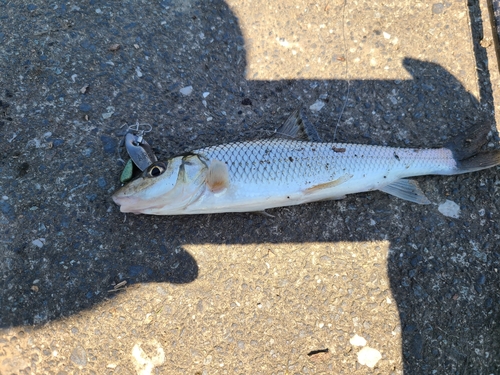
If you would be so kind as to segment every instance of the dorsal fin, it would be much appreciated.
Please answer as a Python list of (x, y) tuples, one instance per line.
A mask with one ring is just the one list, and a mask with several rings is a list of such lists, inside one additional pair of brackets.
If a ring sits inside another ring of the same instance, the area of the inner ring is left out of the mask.
[(302, 111), (295, 110), (289, 117), (276, 131), (273, 137), (288, 139), (301, 140), (313, 142), (321, 142), (321, 139), (313, 125), (307, 121)]

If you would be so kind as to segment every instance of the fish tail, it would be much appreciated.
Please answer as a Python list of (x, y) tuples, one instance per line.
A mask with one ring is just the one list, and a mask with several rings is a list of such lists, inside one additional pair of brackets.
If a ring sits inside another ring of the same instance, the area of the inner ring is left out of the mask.
[(482, 122), (472, 127), (466, 132), (466, 136), (461, 135), (456, 137), (445, 146), (452, 151), (456, 164), (456, 169), (453, 174), (458, 174), (472, 172), (493, 167), (500, 164), (500, 150), (482, 151), (481, 149), (487, 142), (487, 134), (491, 131), (491, 127), (486, 122)]
[(456, 160), (457, 164), (457, 169), (456, 174), (472, 172), (493, 167), (500, 164), (500, 150), (496, 150), (494, 151), (485, 151), (479, 152), (475, 154), (464, 160)]

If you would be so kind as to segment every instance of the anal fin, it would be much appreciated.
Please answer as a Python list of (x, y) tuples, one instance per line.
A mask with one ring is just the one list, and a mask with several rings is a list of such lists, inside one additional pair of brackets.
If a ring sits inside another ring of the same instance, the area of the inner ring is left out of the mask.
[(409, 201), (415, 203), (425, 205), (431, 203), (420, 188), (415, 180), (404, 179), (400, 179), (384, 187), (379, 189), (379, 190), (391, 195), (395, 196), (401, 199)]

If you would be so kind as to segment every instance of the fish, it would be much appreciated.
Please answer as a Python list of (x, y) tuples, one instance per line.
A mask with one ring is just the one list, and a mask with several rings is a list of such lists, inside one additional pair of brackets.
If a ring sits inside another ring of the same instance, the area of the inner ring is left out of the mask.
[(215, 145), (198, 149), (172, 157), (165, 161), (155, 161), (138, 176), (116, 191), (111, 197), (124, 213), (159, 215), (180, 215), (240, 212), (263, 212), (267, 209), (327, 200), (339, 200), (350, 194), (368, 192), (378, 190), (417, 204), (431, 204), (429, 200), (412, 177), (427, 175), (453, 175), (472, 172), (493, 167), (500, 164), (500, 150), (481, 151), (491, 127), (484, 123), (476, 126), (465, 135), (457, 137), (441, 148), (404, 148), (332, 142), (322, 142), (317, 132), (298, 109), (286, 121), (270, 138)]

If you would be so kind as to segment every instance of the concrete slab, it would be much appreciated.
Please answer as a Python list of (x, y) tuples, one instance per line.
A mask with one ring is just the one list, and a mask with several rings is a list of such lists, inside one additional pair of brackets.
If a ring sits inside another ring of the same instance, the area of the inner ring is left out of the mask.
[[(0, 374), (78, 373), (111, 374), (306, 374), (496, 373), (500, 372), (499, 237), (498, 168), (469, 175), (418, 179), (433, 205), (419, 206), (377, 192), (352, 196), (343, 200), (270, 210), (274, 218), (253, 214), (162, 217), (122, 215), (110, 199), (123, 167), (118, 146), (127, 124), (148, 123), (154, 128), (147, 138), (162, 158), (205, 145), (267, 136), (297, 107), (302, 107), (325, 139), (395, 146), (438, 146), (481, 120), (492, 129), (488, 147), (497, 147), (498, 75), (494, 49), (485, 40), (493, 35), (487, 7), (482, 3), (456, 1), (436, 2), (299, 1), (273, 5), (258, 1), (225, 1), (164, 0), (154, 3), (143, 1), (68, 3), (36, 1), (29, 3), (0, 1), (0, 134), (2, 141), (0, 165)], [(450, 200), (458, 210), (458, 218), (445, 216), (441, 205)]]

